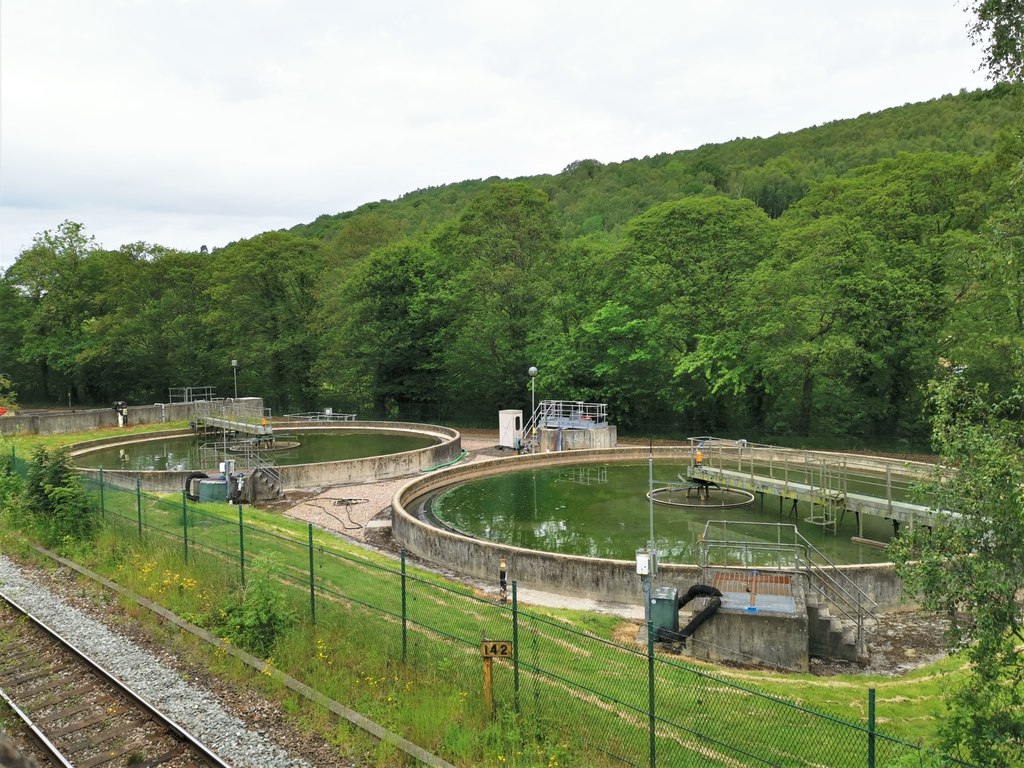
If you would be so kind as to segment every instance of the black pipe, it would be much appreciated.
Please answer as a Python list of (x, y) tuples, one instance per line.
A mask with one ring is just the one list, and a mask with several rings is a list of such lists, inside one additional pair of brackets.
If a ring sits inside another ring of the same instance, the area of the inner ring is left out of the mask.
[(210, 476), (203, 472), (194, 472), (187, 476), (184, 482), (184, 489), (187, 499), (198, 502), (199, 498), (198, 494), (192, 494), (191, 487), (193, 480), (200, 479), (208, 479)]
[(679, 638), (685, 646), (686, 639), (694, 634), (698, 627), (713, 615), (720, 607), (722, 602), (720, 597), (712, 597), (707, 606), (694, 616), (684, 629), (679, 634)]
[(681, 608), (698, 596), (722, 597), (722, 592), (716, 588), (712, 586), (698, 584), (692, 586), (683, 597), (678, 599), (677, 610)]

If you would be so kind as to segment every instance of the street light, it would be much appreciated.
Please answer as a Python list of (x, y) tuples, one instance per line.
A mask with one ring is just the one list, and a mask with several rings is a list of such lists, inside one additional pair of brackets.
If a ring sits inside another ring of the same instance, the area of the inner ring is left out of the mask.
[(237, 377), (238, 359), (232, 359), (231, 364), (233, 371), (234, 393), (234, 397), (236, 400), (238, 396), (237, 391)]
[(535, 379), (538, 373), (538, 369), (536, 366), (532, 366), (528, 369), (528, 373), (531, 378), (531, 419), (535, 411)]

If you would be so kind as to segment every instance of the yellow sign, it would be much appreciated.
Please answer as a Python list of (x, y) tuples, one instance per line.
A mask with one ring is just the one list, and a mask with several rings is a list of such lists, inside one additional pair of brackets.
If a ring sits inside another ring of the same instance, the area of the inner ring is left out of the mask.
[(513, 643), (510, 641), (485, 640), (481, 642), (481, 653), (484, 658), (498, 657), (511, 658), (513, 655)]

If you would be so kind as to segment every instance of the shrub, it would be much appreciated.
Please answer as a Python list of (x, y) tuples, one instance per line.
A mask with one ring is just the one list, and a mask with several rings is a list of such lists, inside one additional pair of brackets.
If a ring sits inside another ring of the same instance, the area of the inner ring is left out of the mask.
[(24, 492), (24, 504), (46, 544), (55, 545), (69, 540), (80, 541), (91, 539), (97, 529), (97, 510), (85, 491), (66, 450), (62, 448), (54, 451), (48, 451), (43, 447), (38, 447), (34, 452), (28, 468)]
[(217, 633), (229, 639), (232, 643), (248, 650), (255, 655), (265, 658), (269, 656), (278, 638), (297, 622), (297, 617), (289, 607), (287, 598), (273, 576), (271, 559), (257, 562), (246, 585), (239, 598), (219, 609)]

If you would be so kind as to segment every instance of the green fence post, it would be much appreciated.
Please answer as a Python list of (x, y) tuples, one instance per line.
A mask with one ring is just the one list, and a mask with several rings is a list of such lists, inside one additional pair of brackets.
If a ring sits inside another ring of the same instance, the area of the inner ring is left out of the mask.
[(140, 541), (143, 537), (142, 503), (141, 486), (141, 479), (136, 477), (137, 512), (138, 532)]
[(100, 506), (101, 516), (105, 516), (104, 489), (104, 471), (102, 465), (99, 469), (99, 484)]
[(314, 569), (313, 536), (313, 527), (311, 523), (308, 523), (309, 566), (310, 582), (311, 617), (314, 627), (316, 622), (315, 592)]
[(875, 709), (875, 688), (868, 688), (868, 768), (875, 768), (875, 751), (876, 741), (875, 730), (876, 726)]
[(512, 580), (512, 631), (513, 653), (514, 691), (514, 705), (517, 715), (520, 711), (520, 693), (519, 670), (518, 616), (517, 591), (517, 580)]
[(187, 517), (187, 496), (185, 490), (182, 493), (183, 529), (184, 551), (184, 561), (187, 566), (188, 560), (188, 540)]
[(407, 658), (407, 594), (406, 571), (406, 551), (403, 547), (400, 552), (401, 560), (401, 600), (402, 622), (402, 657), (404, 663)]
[(238, 513), (239, 521), (239, 533), (240, 555), (241, 584), (244, 590), (245, 584), (245, 556), (244, 539), (243, 516), (243, 506), (239, 505)]
[(655, 730), (656, 726), (655, 711), (655, 693), (654, 684), (655, 680), (654, 669), (654, 632), (653, 621), (649, 621), (647, 626), (648, 648), (648, 698), (649, 720), (649, 762), (650, 768), (656, 768), (656, 755)]

